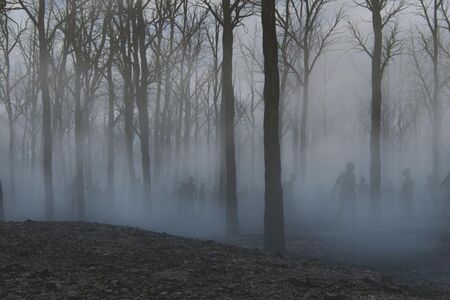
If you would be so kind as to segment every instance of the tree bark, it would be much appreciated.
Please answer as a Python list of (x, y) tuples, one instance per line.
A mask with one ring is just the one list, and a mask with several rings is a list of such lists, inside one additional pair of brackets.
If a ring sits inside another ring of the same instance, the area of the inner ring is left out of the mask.
[(232, 14), (230, 0), (222, 0), (223, 19), (223, 54), (222, 77), (222, 97), (224, 112), (224, 125), (223, 123), (225, 157), (226, 197), (226, 230), (227, 234), (237, 234), (239, 230), (238, 222), (236, 180), (235, 140), (234, 130), (235, 108), (235, 103), (233, 86), (232, 82), (233, 46), (233, 35)]
[(439, 20), (438, 14), (439, 8), (438, 1), (434, 0), (433, 9), (433, 30), (432, 34), (433, 40), (433, 55), (432, 59), (433, 67), (433, 91), (432, 100), (434, 121), (433, 124), (433, 131), (432, 135), (433, 139), (432, 143), (433, 151), (433, 179), (437, 185), (439, 184), (440, 178), (440, 172), (441, 140), (442, 118), (442, 111), (441, 104), (439, 98), (440, 86), (439, 63), (439, 49), (440, 45), (439, 34)]
[(370, 156), (371, 154), (370, 169), (370, 198), (373, 216), (377, 221), (380, 217), (381, 205), (380, 201), (381, 189), (381, 118), (382, 96), (381, 86), (382, 82), (382, 47), (383, 49), (381, 6), (380, 0), (373, 0), (372, 18), (374, 37), (374, 46), (372, 60), (372, 92), (371, 115)]
[(145, 199), (150, 199), (151, 193), (151, 181), (149, 139), (149, 121), (147, 97), (148, 79), (148, 71), (145, 35), (146, 31), (143, 12), (142, 0), (138, 0), (136, 6), (137, 14), (137, 28), (138, 42), (138, 46), (140, 62), (141, 75), (140, 82), (136, 83), (137, 93), (137, 103), (139, 115), (141, 150), (141, 162), (143, 178), (143, 191)]
[(75, 108), (75, 154), (76, 179), (75, 177), (76, 189), (77, 219), (80, 221), (84, 220), (85, 216), (85, 189), (84, 166), (84, 142), (85, 144), (84, 136), (83, 127), (84, 129), (83, 120), (83, 114), (81, 104), (81, 66), (79, 66), (80, 62), (76, 62), (75, 71), (75, 84), (74, 88)]
[(46, 30), (45, 26), (46, 22), (45, 18), (46, 0), (39, 0), (38, 15), (37, 26), (38, 24), (39, 52), (39, 77), (41, 89), (42, 106), (43, 116), (42, 120), (43, 128), (42, 126), (43, 142), (43, 166), (44, 174), (45, 196), (45, 211), (47, 220), (53, 220), (55, 215), (54, 208), (53, 180), (52, 163), (52, 147), (51, 114), (51, 105), (48, 80), (48, 67), (49, 51), (47, 43)]
[(115, 98), (113, 77), (112, 72), (112, 58), (114, 54), (111, 49), (110, 58), (110, 62), (108, 63), (107, 70), (108, 94), (108, 114), (107, 137), (107, 193), (109, 198), (113, 200), (114, 194), (114, 160), (115, 156), (114, 145), (114, 124), (115, 120), (114, 109), (114, 98)]
[(275, 20), (275, 0), (263, 0), (262, 5), (263, 45), (264, 59), (264, 71), (265, 75), (264, 92), (264, 150), (265, 172), (265, 203), (264, 226), (264, 245), (265, 249), (272, 252), (281, 253), (285, 252), (285, 239), (284, 226), (283, 203), (281, 176), (281, 160), (279, 130), (279, 123), (280, 81), (278, 65), (278, 50)]

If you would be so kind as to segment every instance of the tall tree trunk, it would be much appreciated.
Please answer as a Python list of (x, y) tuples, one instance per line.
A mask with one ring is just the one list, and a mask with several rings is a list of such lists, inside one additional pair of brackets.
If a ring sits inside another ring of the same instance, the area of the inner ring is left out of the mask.
[(265, 78), (264, 91), (264, 149), (265, 171), (265, 203), (264, 226), (264, 246), (266, 250), (279, 253), (283, 253), (285, 249), (284, 216), (283, 213), (283, 202), (281, 178), (281, 160), (279, 130), (279, 120), (280, 82), (278, 66), (278, 50), (275, 19), (275, 0), (263, 0), (262, 5), (263, 45)]
[(15, 200), (15, 176), (16, 160), (15, 137), (13, 107), (11, 97), (10, 72), (11, 73), (10, 55), (9, 36), (7, 18), (6, 20), (6, 34), (5, 38), (6, 42), (6, 48), (4, 53), (5, 67), (5, 79), (4, 77), (5, 85), (4, 92), (5, 99), (3, 99), (6, 108), (8, 120), (9, 138), (9, 165), (10, 187), (10, 199), (13, 204)]
[(157, 41), (155, 57), (155, 67), (157, 74), (157, 82), (156, 103), (154, 115), (155, 120), (154, 123), (154, 163), (155, 161), (154, 170), (154, 177), (156, 182), (159, 182), (160, 176), (160, 164), (156, 162), (160, 159), (161, 139), (161, 108), (162, 86), (162, 67), (161, 60), (163, 25), (163, 20), (161, 14), (160, 16), (158, 16), (162, 19), (158, 21)]
[(371, 115), (371, 120), (370, 153), (371, 157), (370, 166), (370, 198), (373, 217), (378, 220), (380, 216), (381, 210), (380, 196), (381, 192), (381, 120), (382, 96), (381, 86), (382, 82), (382, 50), (383, 46), (382, 33), (382, 25), (381, 8), (380, 0), (373, 0), (372, 17), (374, 37), (374, 45), (372, 59), (372, 92)]
[(131, 90), (131, 84), (130, 75), (129, 73), (125, 75), (126, 77), (124, 87), (124, 96), (125, 110), (124, 115), (125, 129), (126, 151), (127, 161), (128, 165), (129, 179), (131, 186), (134, 186), (136, 182), (136, 177), (135, 173), (133, 149), (134, 136), (133, 127), (134, 103), (133, 94)]
[(433, 134), (432, 132), (433, 139), (432, 143), (433, 151), (433, 180), (438, 184), (440, 180), (440, 167), (441, 145), (442, 114), (442, 110), (439, 97), (440, 84), (439, 67), (439, 47), (441, 47), (439, 37), (439, 21), (438, 17), (439, 5), (437, 0), (434, 0), (433, 15), (433, 53), (432, 61), (433, 65), (433, 86), (432, 103), (433, 107), (432, 107), (434, 119), (433, 126)]
[[(308, 139), (307, 132), (307, 123), (309, 103), (309, 72), (305, 71), (304, 77), (303, 94), (302, 113), (300, 123), (300, 147), (299, 151), (300, 155), (299, 154), (300, 164), (300, 176), (303, 181), (306, 172), (307, 146)], [(309, 66), (309, 56), (308, 51), (305, 51), (304, 58), (304, 62), (305, 66)]]
[[(107, 137), (107, 191), (108, 197), (112, 200), (114, 196), (114, 161), (115, 157), (114, 144), (114, 124), (115, 120), (114, 109), (114, 100), (115, 96), (114, 91), (114, 85), (112, 71), (112, 60), (109, 61), (107, 68), (108, 94), (108, 114)], [(111, 53), (111, 57), (115, 54)]]
[(75, 67), (75, 84), (74, 88), (75, 108), (75, 160), (76, 176), (75, 180), (76, 188), (76, 215), (78, 220), (80, 221), (84, 220), (85, 216), (85, 189), (84, 166), (84, 135), (83, 131), (84, 127), (83, 122), (83, 115), (81, 101), (81, 68), (79, 61)]
[(155, 176), (160, 176), (162, 167), (161, 161), (166, 161), (166, 157), (170, 157), (170, 153), (166, 153), (170, 146), (170, 120), (169, 115), (170, 105), (170, 101), (172, 93), (172, 67), (170, 61), (174, 47), (175, 27), (175, 17), (171, 16), (170, 20), (170, 24), (169, 47), (168, 52), (169, 54), (165, 57), (166, 61), (165, 65), (164, 96), (164, 103), (162, 111), (161, 119), (160, 140), (155, 146), (155, 171), (159, 174)]
[(222, 5), (224, 21), (223, 28), (223, 54), (222, 77), (222, 98), (224, 110), (224, 124), (223, 128), (225, 140), (224, 142), (225, 152), (226, 186), (226, 230), (228, 234), (237, 234), (239, 230), (238, 223), (238, 214), (236, 182), (236, 170), (235, 147), (234, 122), (235, 116), (235, 103), (232, 79), (233, 49), (233, 36), (232, 13), (230, 4), (230, 0), (223, 0)]
[(136, 7), (138, 14), (137, 18), (138, 20), (137, 26), (138, 42), (139, 49), (135, 49), (139, 51), (141, 75), (140, 83), (136, 83), (137, 89), (137, 101), (139, 116), (140, 131), (141, 151), (141, 158), (143, 178), (143, 188), (144, 198), (149, 199), (151, 195), (151, 184), (149, 138), (149, 121), (147, 97), (148, 75), (148, 69), (145, 37), (146, 31), (143, 12), (142, 0), (138, 0)]
[(16, 194), (16, 189), (15, 184), (16, 174), (15, 170), (16, 166), (16, 157), (15, 140), (15, 136), (14, 121), (12, 115), (12, 113), (8, 113), (9, 135), (9, 169), (10, 175), (9, 173), (10, 179), (10, 198), (13, 203), (14, 203)]
[(38, 26), (39, 48), (39, 59), (40, 63), (39, 68), (39, 77), (41, 89), (42, 104), (43, 116), (42, 120), (43, 126), (42, 130), (43, 138), (43, 166), (44, 174), (45, 196), (45, 206), (46, 218), (49, 220), (53, 220), (55, 215), (54, 208), (53, 182), (52, 161), (52, 146), (51, 113), (51, 105), (48, 82), (48, 67), (49, 51), (47, 43), (45, 24), (46, 23), (45, 16), (45, 10), (46, 0), (39, 0), (38, 15), (38, 20), (37, 22)]

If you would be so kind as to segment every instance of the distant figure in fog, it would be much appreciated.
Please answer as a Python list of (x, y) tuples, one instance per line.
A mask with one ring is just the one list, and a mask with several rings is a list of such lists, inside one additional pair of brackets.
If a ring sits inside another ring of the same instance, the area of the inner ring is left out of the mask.
[(400, 195), (400, 200), (403, 206), (404, 206), (406, 217), (409, 218), (411, 217), (413, 209), (413, 193), (414, 185), (413, 180), (410, 173), (410, 169), (405, 169), (403, 172), (404, 179), (402, 183)]
[(366, 199), (369, 197), (369, 188), (365, 177), (360, 177), (360, 183), (357, 187), (357, 193), (359, 198)]
[(346, 170), (337, 177), (332, 194), (334, 198), (337, 189), (338, 191), (339, 207), (337, 217), (337, 222), (339, 222), (342, 216), (342, 214), (349, 210), (351, 215), (352, 220), (354, 221), (356, 217), (355, 204), (356, 206), (356, 182), (354, 172), (354, 163), (349, 161), (346, 165)]
[(182, 200), (184, 203), (183, 208), (184, 206), (185, 211), (184, 211), (188, 216), (192, 215), (194, 204), (195, 199), (197, 195), (197, 191), (196, 187), (194, 183), (194, 177), (190, 176), (187, 181), (187, 182), (183, 184), (182, 189)]
[(194, 201), (195, 197), (196, 197), (197, 191), (196, 187), (194, 183), (194, 179), (191, 175), (188, 179), (188, 180), (184, 185), (184, 197), (187, 199), (185, 200)]
[(4, 221), (4, 216), (3, 199), (3, 193), (1, 179), (0, 182), (0, 221)]

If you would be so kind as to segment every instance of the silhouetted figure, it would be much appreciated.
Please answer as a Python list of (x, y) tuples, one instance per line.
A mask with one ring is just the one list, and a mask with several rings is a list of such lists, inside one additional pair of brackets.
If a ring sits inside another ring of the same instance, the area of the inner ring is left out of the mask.
[(3, 200), (3, 196), (2, 183), (0, 179), (0, 221), (4, 221), (5, 220), (4, 217), (4, 211)]
[(360, 177), (360, 182), (358, 186), (357, 187), (357, 194), (359, 198), (363, 199), (367, 199), (369, 196), (369, 187), (368, 185), (365, 177)]
[(196, 187), (194, 183), (194, 180), (192, 176), (190, 176), (184, 186), (184, 195), (186, 199), (190, 201), (194, 201), (195, 197), (196, 197), (197, 191)]
[(192, 215), (194, 204), (195, 199), (197, 195), (197, 191), (196, 187), (194, 183), (194, 180), (192, 176), (190, 176), (187, 181), (187, 182), (183, 184), (182, 189), (182, 200), (184, 203), (183, 208), (185, 213), (190, 216)]
[(409, 218), (412, 216), (413, 207), (413, 191), (414, 185), (413, 180), (410, 174), (410, 169), (405, 169), (403, 172), (404, 179), (402, 183), (400, 195), (400, 200), (403, 206), (404, 206), (406, 217)]
[(346, 170), (337, 177), (333, 190), (333, 197), (338, 189), (338, 193), (339, 207), (337, 217), (337, 223), (339, 223), (343, 213), (349, 209), (351, 216), (353, 222), (356, 217), (355, 204), (356, 206), (356, 182), (354, 172), (354, 163), (348, 162), (346, 165)]

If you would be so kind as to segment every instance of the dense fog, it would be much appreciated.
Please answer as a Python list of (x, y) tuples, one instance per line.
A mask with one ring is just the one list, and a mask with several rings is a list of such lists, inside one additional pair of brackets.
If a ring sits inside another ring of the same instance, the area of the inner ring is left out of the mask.
[[(7, 1), (1, 15), (0, 52), (0, 172), (5, 220), (52, 220), (83, 221), (130, 225), (186, 236), (213, 238), (224, 236), (226, 232), (227, 190), (225, 186), (230, 147), (235, 149), (237, 216), (238, 233), (244, 235), (261, 235), (264, 231), (264, 161), (263, 116), (264, 63), (260, 6), (247, 0), (232, 0), (232, 85), (234, 118), (224, 117), (223, 75), (224, 69), (223, 41), (224, 11), (219, 1), (199, 0), (141, 1), (48, 1), (43, 19), (38, 19), (39, 1)], [(379, 197), (371, 189), (371, 138), (373, 134), (373, 81), (374, 37), (372, 13), (367, 5), (378, 1), (303, 1), (278, 0), (277, 27), (280, 82), (280, 129), (284, 218), (286, 236), (316, 235), (320, 239), (339, 233), (364, 241), (390, 233), (438, 231), (449, 227), (450, 217), (450, 121), (448, 113), (450, 94), (450, 53), (449, 0), (382, 1), (381, 116), (379, 123), (381, 162)], [(48, 53), (48, 85), (50, 118), (43, 111), (39, 26), (42, 20)], [(49, 213), (45, 183), (45, 124), (50, 124), (51, 152), (54, 213)], [(225, 145), (221, 135), (225, 132), (234, 132), (234, 145)]]

